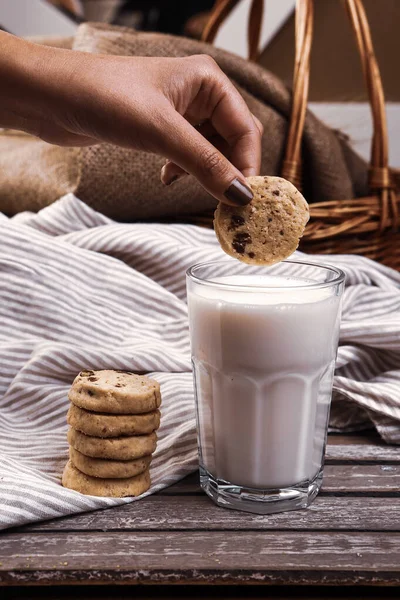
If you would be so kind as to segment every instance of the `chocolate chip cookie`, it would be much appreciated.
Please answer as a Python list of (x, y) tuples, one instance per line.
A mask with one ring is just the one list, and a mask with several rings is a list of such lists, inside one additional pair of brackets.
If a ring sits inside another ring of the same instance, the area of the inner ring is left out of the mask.
[(67, 435), (68, 443), (74, 448), (86, 456), (97, 458), (104, 458), (116, 460), (132, 460), (150, 455), (155, 451), (157, 442), (157, 437), (154, 432), (148, 435), (132, 436), (125, 436), (114, 438), (101, 438), (88, 436), (70, 427)]
[(74, 490), (87, 495), (110, 497), (121, 497), (138, 496), (148, 490), (151, 484), (149, 471), (147, 469), (142, 473), (130, 478), (116, 479), (92, 477), (79, 471), (70, 460), (65, 467), (62, 478), (62, 483), (64, 487)]
[(272, 265), (290, 256), (297, 248), (305, 227), (309, 219), (309, 211), (307, 203), (301, 194), (290, 182), (278, 177), (254, 176), (246, 179), (254, 194), (253, 200), (248, 205), (241, 207), (233, 207), (220, 203), (215, 211), (214, 226), (217, 237), (223, 250), (231, 256), (249, 264), (258, 265)]
[(87, 435), (103, 438), (117, 437), (127, 435), (141, 435), (150, 433), (158, 429), (160, 422), (160, 410), (155, 410), (150, 412), (137, 415), (112, 415), (101, 413), (95, 413), (81, 408), (71, 403), (67, 416), (67, 423), (75, 429), (80, 431)]
[(104, 478), (126, 478), (133, 477), (143, 472), (149, 468), (152, 458), (151, 456), (147, 456), (133, 460), (122, 461), (107, 459), (90, 457), (86, 456), (71, 446), (70, 449), (70, 460), (81, 472), (93, 477)]
[(158, 382), (148, 377), (129, 372), (112, 370), (88, 371), (80, 373), (75, 379), (68, 395), (71, 402), (81, 408), (91, 411), (114, 414), (141, 414), (156, 410), (161, 404), (160, 386)]

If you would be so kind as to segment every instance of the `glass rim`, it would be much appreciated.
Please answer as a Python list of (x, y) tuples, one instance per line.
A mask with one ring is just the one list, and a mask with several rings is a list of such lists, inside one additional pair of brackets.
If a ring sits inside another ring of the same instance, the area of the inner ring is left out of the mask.
[[(280, 264), (289, 264), (316, 267), (321, 270), (333, 272), (336, 276), (332, 280), (323, 282), (315, 282), (302, 285), (290, 286), (275, 285), (271, 286), (255, 286), (240, 284), (233, 284), (217, 282), (204, 279), (195, 275), (194, 271), (199, 268), (214, 265), (229, 264), (230, 260), (221, 260), (204, 261), (190, 266), (186, 271), (186, 276), (192, 281), (198, 284), (224, 290), (234, 290), (244, 292), (251, 292), (255, 290), (260, 291), (278, 291), (291, 289), (300, 290), (312, 290), (330, 287), (343, 283), (345, 279), (345, 273), (341, 269), (329, 264), (322, 264), (310, 261), (294, 260), (284, 260), (269, 266), (272, 268)], [(254, 265), (255, 267), (268, 268), (268, 265)]]

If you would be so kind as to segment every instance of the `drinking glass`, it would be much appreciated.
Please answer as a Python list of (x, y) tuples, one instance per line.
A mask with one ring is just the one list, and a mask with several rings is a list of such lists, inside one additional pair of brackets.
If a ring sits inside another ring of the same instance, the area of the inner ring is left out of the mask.
[(220, 506), (264, 514), (308, 507), (321, 487), (334, 370), (338, 344), (342, 294), (344, 286), (345, 273), (332, 266), (289, 260), (270, 267), (251, 266), (231, 259), (193, 265), (187, 272), (187, 288), (198, 437), (201, 487)]

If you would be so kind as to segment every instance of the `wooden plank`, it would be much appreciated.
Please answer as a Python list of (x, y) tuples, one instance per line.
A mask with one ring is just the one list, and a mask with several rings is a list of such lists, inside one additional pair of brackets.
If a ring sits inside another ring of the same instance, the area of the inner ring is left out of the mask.
[(382, 438), (374, 431), (366, 431), (355, 434), (329, 434), (327, 439), (326, 460), (327, 463), (334, 461), (377, 462), (389, 462), (400, 463), (400, 446), (386, 444)]
[(351, 462), (370, 463), (383, 462), (396, 464), (400, 464), (400, 446), (381, 444), (328, 444), (326, 451), (326, 463), (339, 462)]
[[(366, 491), (370, 490), (374, 492), (380, 491), (395, 492), (400, 489), (400, 446), (388, 445), (381, 441), (373, 444), (364, 442), (355, 444), (342, 443), (345, 436), (329, 436), (329, 442), (334, 438), (334, 443), (329, 443), (326, 452), (325, 479), (329, 479), (329, 492), (336, 483), (332, 478), (341, 478), (340, 491), (344, 491), (344, 483), (346, 478), (350, 479), (348, 491)], [(198, 473), (194, 473), (176, 484), (159, 492), (166, 495), (187, 494), (199, 493)], [(360, 442), (361, 436), (347, 436), (355, 441)], [(343, 471), (335, 471), (339, 465), (343, 466)], [(354, 464), (354, 468), (345, 469), (346, 466)], [(328, 491), (327, 480), (323, 490)], [(377, 463), (386, 463), (378, 466)]]
[(336, 444), (337, 445), (350, 445), (359, 444), (385, 445), (385, 443), (379, 435), (375, 430), (366, 430), (362, 432), (341, 434), (337, 433), (329, 433), (327, 437), (327, 444), (330, 445)]
[(324, 476), (321, 494), (356, 493), (375, 494), (395, 494), (400, 496), (400, 464), (386, 465), (354, 465), (350, 464), (340, 465), (327, 464), (324, 468)]
[(151, 531), (202, 530), (207, 531), (298, 530), (315, 531), (319, 530), (374, 531), (400, 531), (400, 493), (398, 498), (318, 497), (308, 509), (264, 516), (230, 510), (218, 507), (204, 494), (197, 496), (172, 496), (167, 499), (156, 494), (137, 503), (60, 519), (56, 519), (18, 529), (16, 535), (26, 532), (34, 533), (52, 531), (58, 532), (105, 531)]
[[(335, 510), (335, 505), (341, 513), (345, 505), (347, 511), (355, 510), (357, 515), (368, 520), (372, 529), (377, 529), (382, 522), (380, 514), (389, 516), (397, 509), (400, 496), (400, 466), (390, 465), (326, 465), (324, 475), (323, 488), (311, 508), (318, 507), (319, 513), (324, 510)], [(148, 507), (157, 506), (159, 511), (165, 516), (169, 513), (170, 507), (179, 505), (179, 501), (175, 500), (171, 503), (171, 497), (188, 496), (196, 495), (202, 497), (211, 510), (213, 506), (199, 486), (197, 473), (187, 477), (180, 482), (155, 495), (130, 505), (43, 522), (17, 529), (18, 531), (79, 530), (89, 529), (94, 530), (127, 528), (131, 527), (126, 520), (127, 515), (132, 522), (137, 518), (140, 523), (142, 514), (148, 517)], [(368, 498), (352, 499), (348, 494), (389, 495), (396, 495), (395, 499), (380, 499)], [(294, 518), (300, 528), (307, 526), (295, 516), (301, 513), (286, 513), (291, 523)], [(325, 495), (343, 494), (347, 496), (346, 501), (342, 498), (327, 500)], [(343, 528), (348, 527), (349, 520), (339, 520), (339, 524), (343, 522)], [(377, 505), (377, 511), (370, 520), (368, 511), (374, 511)], [(275, 515), (274, 520), (279, 524), (282, 517)], [(168, 527), (164, 518), (160, 529)], [(397, 519), (393, 518), (392, 524), (397, 528)], [(151, 519), (144, 528), (151, 527)], [(157, 514), (156, 523), (162, 523)], [(189, 497), (187, 503), (191, 503), (194, 499)], [(315, 528), (320, 530), (319, 524), (315, 523)], [(155, 501), (156, 497), (165, 499)], [(181, 504), (186, 507), (186, 501)], [(371, 522), (377, 523), (372, 527)]]
[[(376, 434), (367, 433), (354, 435), (329, 434), (326, 456), (324, 491), (331, 491), (337, 484), (332, 478), (340, 480), (340, 491), (344, 491), (344, 485), (346, 478), (350, 479), (348, 491), (368, 491), (377, 492), (381, 491), (394, 492), (400, 489), (400, 446), (388, 445)], [(160, 494), (171, 495), (200, 493), (198, 472), (196, 472), (174, 485), (161, 491)], [(347, 464), (356, 463), (358, 467), (346, 469)], [(343, 471), (337, 471), (338, 462), (343, 466)], [(375, 467), (375, 463), (387, 463)]]
[[(373, 494), (382, 493), (398, 493), (400, 489), (400, 464), (371, 465), (359, 464), (331, 464), (327, 463), (324, 469), (324, 481), (321, 493), (369, 493)], [(203, 493), (200, 488), (199, 483), (199, 474), (196, 472), (188, 476), (177, 483), (159, 492), (160, 495), (196, 494)]]
[(241, 584), (245, 583), (345, 585), (349, 584), (400, 585), (400, 534), (321, 532), (306, 535), (302, 532), (234, 532), (179, 532), (118, 533), (64, 534), (57, 533), (41, 534), (3, 534), (0, 540), (0, 581), (4, 584), (24, 585), (38, 583), (42, 585), (52, 584), (95, 583), (131, 584), (146, 583), (208, 583)]
[(199, 482), (199, 473), (198, 471), (181, 480), (175, 484), (160, 491), (157, 495), (167, 496), (171, 496), (183, 494), (203, 494)]

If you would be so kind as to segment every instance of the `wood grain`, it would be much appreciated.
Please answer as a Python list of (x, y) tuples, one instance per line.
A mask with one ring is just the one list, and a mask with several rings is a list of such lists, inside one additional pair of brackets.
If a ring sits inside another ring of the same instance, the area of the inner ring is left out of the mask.
[(0, 581), (4, 584), (25, 584), (106, 583), (121, 584), (144, 583), (218, 583), (319, 584), (371, 584), (400, 585), (400, 534), (321, 532), (305, 535), (301, 532), (231, 532), (194, 532), (178, 531), (162, 535), (158, 532), (134, 533), (48, 534), (3, 534), (0, 545)]
[[(0, 537), (0, 586), (26, 586), (28, 593), (17, 598), (29, 597), (31, 586), (44, 585), (114, 584), (135, 585), (139, 583), (166, 584), (183, 583), (236, 585), (251, 583), (277, 586), (306, 585), (349, 585), (400, 586), (400, 447), (385, 445), (376, 435), (329, 435), (323, 487), (320, 494), (309, 509), (266, 516), (261, 516), (219, 508), (200, 490), (198, 472), (159, 493), (129, 505), (44, 522), (3, 533)], [(81, 597), (102, 598), (94, 591)], [(69, 597), (80, 600), (71, 589)], [(219, 592), (215, 597), (232, 597)], [(296, 594), (290, 597), (301, 597), (296, 586)], [(385, 597), (379, 590), (376, 597)]]
[(321, 494), (330, 493), (330, 494), (339, 493), (369, 494), (373, 495), (378, 494), (395, 494), (400, 496), (400, 464), (370, 465), (361, 464), (339, 465), (326, 464), (324, 470), (324, 476)]
[(332, 462), (345, 462), (374, 463), (378, 462), (395, 463), (400, 463), (400, 446), (389, 445), (359, 444), (350, 445), (344, 444), (328, 444), (326, 451), (326, 461), (328, 464)]
[(343, 445), (365, 444), (380, 445), (385, 445), (385, 443), (377, 432), (373, 429), (369, 430), (365, 430), (355, 433), (328, 433), (327, 440), (328, 445), (338, 444)]
[(57, 519), (21, 528), (17, 532), (81, 532), (110, 531), (202, 531), (301, 530), (314, 531), (323, 530), (340, 531), (391, 531), (400, 532), (400, 496), (396, 498), (318, 497), (308, 509), (264, 516), (234, 511), (218, 507), (204, 494), (197, 496), (179, 496), (166, 498), (159, 495), (151, 496), (136, 503), (61, 519)]
[[(368, 493), (372, 494), (381, 493), (400, 493), (400, 464), (374, 464), (370, 465), (362, 464), (333, 464), (327, 463), (324, 469), (324, 479), (321, 494), (328, 493)], [(196, 472), (170, 487), (166, 488), (158, 493), (161, 495), (198, 494), (203, 493), (200, 488), (199, 483), (199, 474)]]

